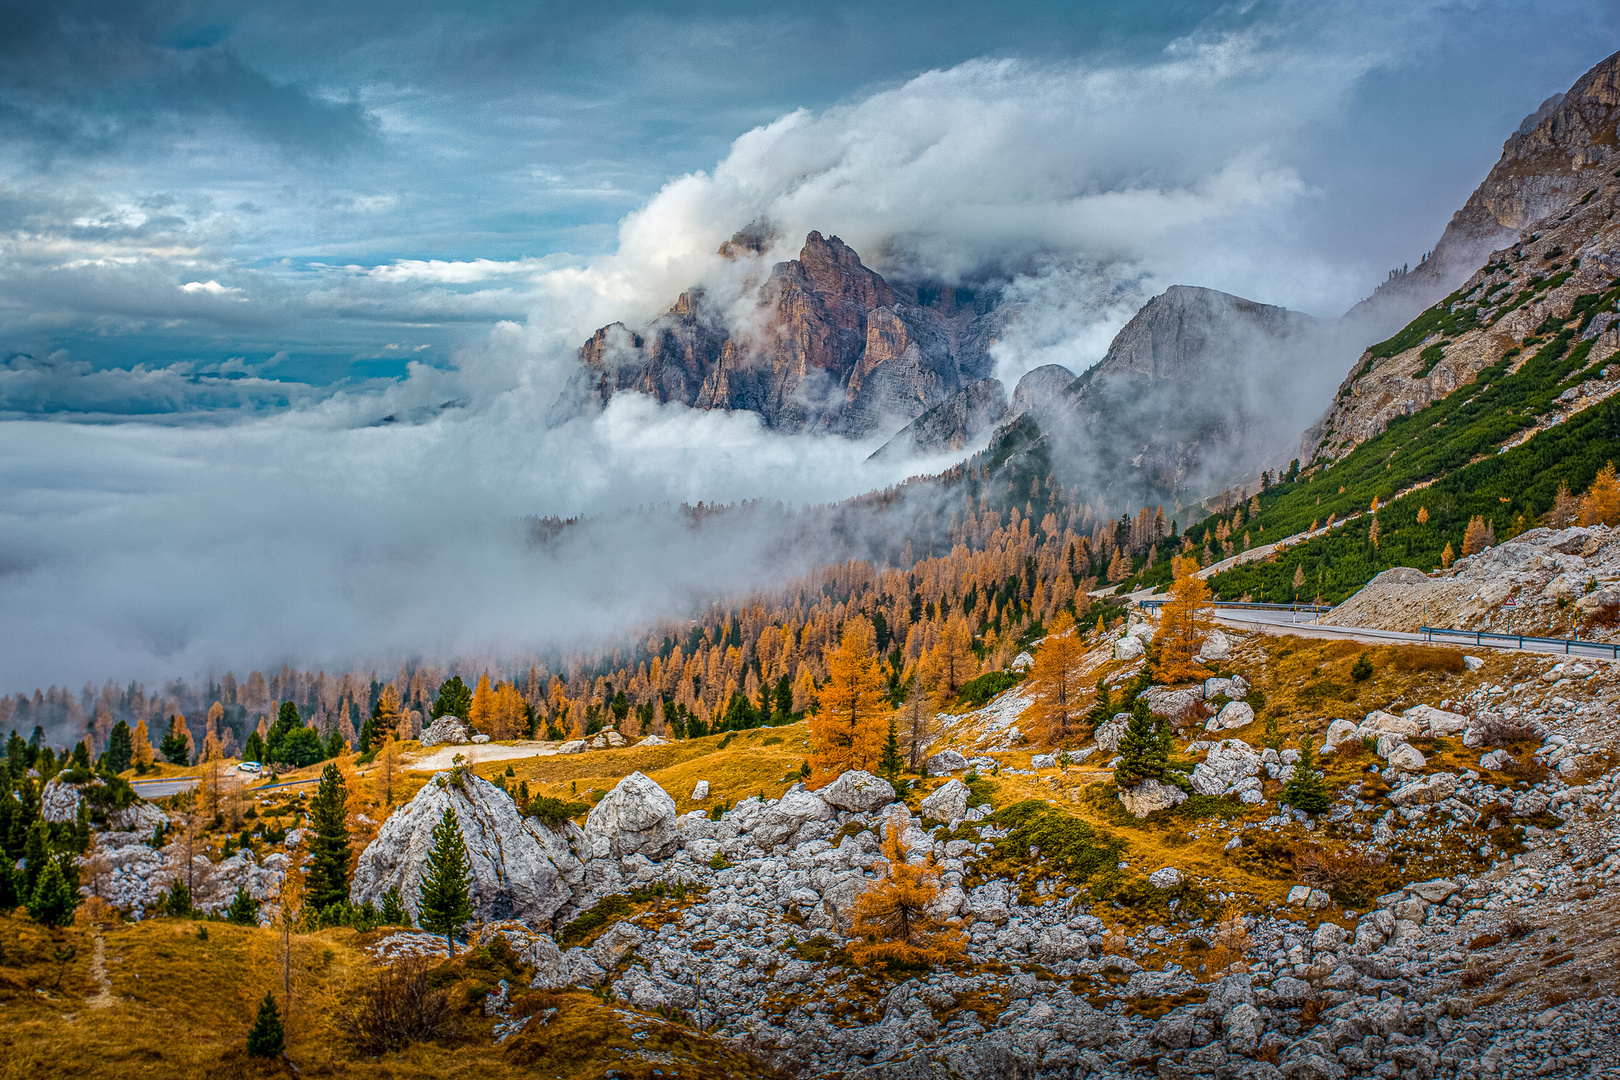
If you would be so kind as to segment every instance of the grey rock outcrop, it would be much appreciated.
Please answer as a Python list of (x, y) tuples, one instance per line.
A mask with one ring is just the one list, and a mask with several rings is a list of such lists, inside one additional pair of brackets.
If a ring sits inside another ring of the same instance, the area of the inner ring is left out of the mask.
[(894, 801), (895, 794), (892, 785), (888, 781), (861, 770), (849, 770), (817, 793), (829, 804), (843, 810), (867, 813), (880, 808)]
[(870, 456), (870, 461), (930, 455), (962, 450), (1004, 418), (1007, 412), (1007, 399), (1004, 385), (995, 378), (986, 378), (968, 384), (912, 421)]
[(446, 715), (438, 718), (428, 727), (423, 730), (420, 741), (424, 747), (446, 744), (455, 745), (463, 745), (469, 742), (468, 729), (458, 717)]
[(1059, 400), (1063, 391), (1073, 384), (1076, 376), (1068, 369), (1054, 363), (1037, 367), (1025, 373), (1019, 380), (1015, 388), (1006, 420), (1010, 421), (1031, 412), (1039, 419), (1050, 404)]
[(622, 779), (589, 813), (584, 830), (589, 852), (593, 858), (624, 859), (638, 854), (657, 862), (674, 852), (677, 842), (675, 800), (655, 782), (638, 771)]
[(966, 815), (970, 793), (966, 784), (959, 780), (952, 779), (925, 798), (921, 804), (921, 810), (924, 816), (941, 822), (952, 823), (958, 821)]
[(967, 769), (969, 764), (967, 758), (958, 751), (948, 749), (932, 755), (926, 759), (925, 766), (930, 776), (944, 775)]
[(1179, 788), (1148, 779), (1133, 788), (1120, 790), (1119, 797), (1126, 809), (1138, 818), (1143, 818), (1156, 811), (1170, 808), (1186, 801), (1187, 795)]
[(583, 882), (583, 864), (570, 848), (570, 842), (584, 839), (572, 823), (557, 833), (520, 814), (510, 795), (469, 772), (456, 784), (449, 773), (440, 773), (384, 822), (378, 834), (359, 857), (351, 889), (351, 901), (379, 905), (389, 888), (398, 888), (406, 908), (416, 917), (420, 886), (432, 846), (432, 833), (447, 808), (453, 812), (468, 850), (472, 880), (470, 895), (475, 917), (487, 921), (513, 918), (544, 925), (575, 897), (575, 884)]

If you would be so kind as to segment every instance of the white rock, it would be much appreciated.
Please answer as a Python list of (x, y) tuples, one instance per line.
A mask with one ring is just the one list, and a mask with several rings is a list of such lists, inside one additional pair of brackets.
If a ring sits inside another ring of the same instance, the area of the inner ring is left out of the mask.
[(959, 780), (953, 778), (921, 801), (921, 810), (924, 816), (942, 822), (950, 823), (960, 820), (966, 815), (969, 797), (969, 788)]
[(458, 717), (447, 715), (440, 717), (423, 730), (420, 741), (424, 747), (444, 744), (461, 745), (468, 743), (468, 730)]
[(1213, 661), (1224, 660), (1230, 657), (1231, 651), (1231, 641), (1219, 628), (1211, 631), (1201, 647), (1198, 656), (1199, 661)]
[(638, 854), (659, 862), (673, 853), (678, 841), (676, 826), (677, 814), (675, 800), (654, 781), (637, 771), (624, 778), (592, 809), (586, 820), (585, 833), (592, 857), (622, 859)]
[(968, 760), (959, 751), (947, 749), (934, 754), (927, 758), (924, 764), (929, 776), (939, 776), (966, 769), (970, 766)]
[(1423, 720), (1413, 717), (1399, 716), (1383, 711), (1373, 711), (1367, 715), (1360, 729), (1364, 736), (1370, 735), (1376, 737), (1386, 734), (1396, 735), (1406, 739), (1418, 737), (1423, 734), (1426, 726)]
[(1128, 635), (1117, 640), (1114, 649), (1115, 660), (1130, 662), (1140, 658), (1145, 655), (1145, 647), (1139, 638)]
[(1417, 772), (1425, 766), (1426, 760), (1420, 752), (1408, 744), (1402, 743), (1388, 754), (1386, 759), (1390, 766), (1404, 772)]
[(1206, 701), (1222, 695), (1232, 696), (1230, 692), (1232, 680), (1228, 678), (1212, 677), (1205, 680), (1203, 693)]
[(1324, 741), (1324, 749), (1335, 749), (1343, 743), (1353, 741), (1359, 741), (1358, 728), (1356, 724), (1344, 719), (1334, 719), (1329, 725)]
[(1057, 761), (1055, 754), (1037, 754), (1032, 756), (1031, 761), (1031, 769), (1037, 769), (1052, 768), (1056, 767)]
[(833, 806), (843, 810), (862, 812), (869, 812), (892, 802), (895, 796), (893, 787), (887, 781), (861, 770), (849, 770), (818, 792), (820, 797)]
[(1516, 759), (1504, 748), (1487, 753), (1480, 758), (1479, 768), (1490, 771), (1497, 771), (1509, 764), (1515, 763)]
[(571, 822), (559, 834), (520, 814), (509, 795), (476, 775), (466, 774), (459, 787), (449, 782), (451, 774), (441, 772), (408, 803), (396, 810), (383, 824), (377, 836), (359, 857), (351, 889), (351, 901), (379, 905), (388, 889), (398, 887), (403, 902), (414, 917), (418, 912), (419, 890), (432, 846), (432, 833), (447, 807), (454, 813), (468, 851), (472, 881), (470, 895), (475, 917), (487, 921), (518, 919), (534, 922), (547, 921), (574, 898), (564, 875), (578, 877), (583, 866), (570, 850), (567, 837), (580, 835)]
[(478, 733), (471, 736), (470, 743), (477, 744), (486, 744), (492, 740), (488, 734)]
[(691, 795), (691, 801), (702, 801), (707, 799), (710, 791), (710, 783), (706, 780), (700, 780), (695, 785)]
[(1297, 885), (1291, 889), (1287, 895), (1286, 902), (1291, 905), (1305, 904), (1308, 901), (1311, 890), (1309, 886), (1303, 885)]
[(1349, 934), (1344, 928), (1333, 922), (1324, 921), (1318, 927), (1312, 942), (1312, 949), (1318, 951), (1335, 951), (1341, 948), (1349, 938)]
[(1178, 887), (1182, 884), (1183, 878), (1182, 872), (1174, 867), (1165, 867), (1151, 873), (1148, 878), (1149, 883), (1158, 888), (1169, 889)]
[(1463, 658), (1464, 665), (1470, 671), (1476, 671), (1484, 666), (1484, 662), (1481, 658), (1465, 655)]
[(1099, 750), (1106, 754), (1116, 753), (1129, 722), (1130, 716), (1126, 713), (1114, 714), (1112, 719), (1099, 726), (1095, 732), (1096, 743)]
[(1255, 718), (1253, 708), (1243, 701), (1231, 701), (1221, 708), (1219, 713), (1206, 724), (1206, 730), (1212, 731), (1241, 728), (1253, 722)]
[(1431, 737), (1450, 737), (1464, 732), (1469, 727), (1469, 719), (1464, 715), (1426, 705), (1419, 705), (1405, 711), (1404, 718), (1415, 720), (1423, 725), (1423, 732)]
[(583, 753), (587, 748), (587, 741), (583, 739), (577, 739), (561, 742), (557, 748), (557, 753), (565, 755)]
[(1033, 665), (1033, 658), (1031, 654), (1026, 651), (1018, 654), (1009, 665), (1009, 669), (1013, 671), (1026, 671)]
[(1187, 795), (1179, 788), (1148, 779), (1133, 788), (1121, 790), (1118, 796), (1126, 809), (1139, 818), (1143, 818), (1156, 811), (1178, 805), (1187, 799)]
[(1438, 773), (1403, 786), (1390, 793), (1388, 797), (1394, 805), (1405, 808), (1439, 803), (1452, 796), (1457, 791), (1457, 778), (1451, 773)]

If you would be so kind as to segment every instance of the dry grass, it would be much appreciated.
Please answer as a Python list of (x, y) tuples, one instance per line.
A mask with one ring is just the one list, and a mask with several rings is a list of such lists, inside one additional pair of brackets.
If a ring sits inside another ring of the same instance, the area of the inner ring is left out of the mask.
[[(461, 1036), (370, 1056), (351, 1050), (341, 1035), (338, 1019), (350, 990), (374, 978), (375, 968), (353, 931), (342, 929), (292, 937), (290, 1006), (285, 996), (280, 938), (272, 931), (209, 922), (207, 941), (197, 939), (197, 922), (165, 919), (115, 925), (105, 933), (105, 957), (113, 1000), (103, 1008), (91, 1008), (94, 930), (76, 926), (52, 935), (25, 919), (0, 915), (0, 1010), (0, 1080), (49, 1077), (256, 1077), (280, 1074), (278, 1065), (245, 1058), (245, 1034), (266, 988), (274, 992), (284, 1011), (289, 1059), (307, 1076), (427, 1078), (444, 1076), (529, 1077), (536, 1073), (514, 1053), (492, 1043), (492, 1021), (482, 1016), (482, 994), (501, 973), (468, 957), (429, 976), (430, 989), (444, 990)], [(551, 1023), (526, 1031), (524, 1046), (564, 1048), (566, 1053), (534, 1056), (548, 1062), (546, 1075), (583, 1080), (615, 1067), (625, 1076), (650, 1077), (653, 1064), (636, 1053), (643, 1046), (667, 1050), (681, 1063), (680, 1076), (769, 1076), (758, 1063), (698, 1033), (571, 991)], [(54, 990), (59, 970), (53, 950), (70, 945), (77, 950)], [(652, 1033), (649, 1042), (632, 1039), (636, 1029)]]

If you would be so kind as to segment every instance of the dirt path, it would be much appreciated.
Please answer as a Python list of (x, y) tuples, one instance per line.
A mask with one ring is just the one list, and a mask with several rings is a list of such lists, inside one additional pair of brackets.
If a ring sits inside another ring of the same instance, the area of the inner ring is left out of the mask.
[(112, 991), (106, 968), (106, 950), (104, 937), (98, 933), (95, 938), (95, 942), (90, 974), (97, 987), (97, 992), (86, 1000), (87, 1005), (92, 1008), (105, 1008), (114, 1004), (117, 1000)]
[(560, 742), (525, 741), (508, 744), (495, 743), (452, 745), (438, 747), (415, 758), (406, 760), (404, 767), (412, 771), (436, 771), (450, 769), (457, 754), (463, 755), (468, 763), (473, 764), (481, 762), (555, 755)]

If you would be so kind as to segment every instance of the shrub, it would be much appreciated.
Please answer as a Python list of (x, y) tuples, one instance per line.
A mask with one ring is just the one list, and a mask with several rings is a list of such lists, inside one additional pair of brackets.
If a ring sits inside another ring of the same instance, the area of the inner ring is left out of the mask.
[(567, 948), (582, 942), (611, 924), (632, 913), (632, 903), (629, 897), (621, 894), (612, 894), (599, 901), (565, 926), (557, 939), (560, 946)]
[(422, 958), (408, 958), (382, 969), (357, 993), (350, 996), (338, 1016), (338, 1028), (343, 1038), (359, 1053), (373, 1055), (401, 1049), (413, 1042), (423, 1042), (445, 1033), (449, 1016), (449, 991), (430, 986), (430, 964)]
[(1374, 673), (1374, 667), (1368, 654), (1362, 653), (1351, 667), (1350, 672), (1352, 679), (1356, 682), (1362, 682), (1372, 677)]
[(250, 894), (244, 889), (239, 889), (228, 907), (226, 914), (227, 921), (235, 925), (248, 926), (257, 926), (258, 906)]
[(958, 693), (958, 702), (973, 708), (981, 708), (995, 697), (1021, 682), (1022, 676), (1016, 673), (1003, 671), (983, 674), (963, 684)]
[(561, 830), (572, 818), (587, 811), (588, 807), (581, 803), (571, 802), (549, 796), (538, 796), (530, 800), (526, 810), (528, 816), (535, 818), (544, 826), (554, 832)]
[(276, 1057), (284, 1052), (284, 1030), (275, 999), (268, 991), (258, 1009), (255, 1021), (247, 1035), (247, 1055), (255, 1057)]

